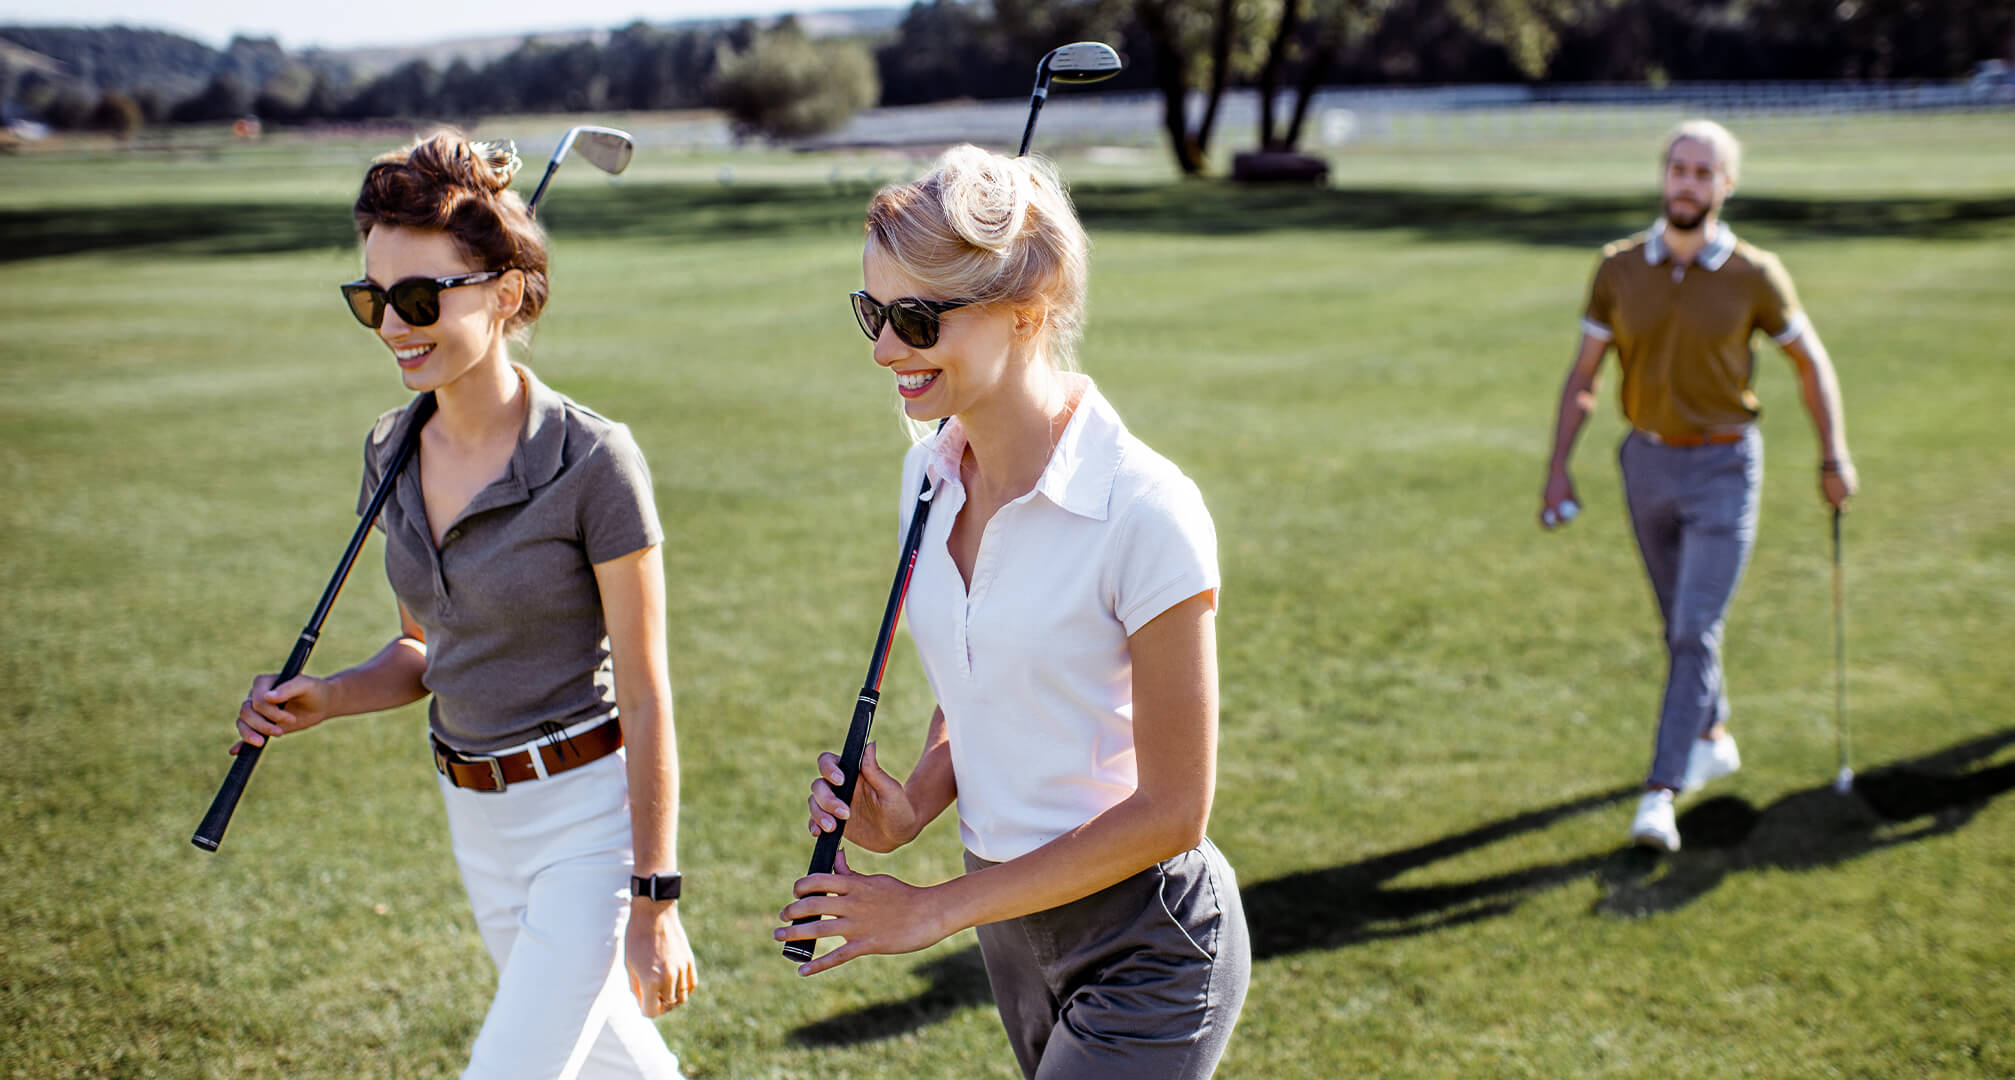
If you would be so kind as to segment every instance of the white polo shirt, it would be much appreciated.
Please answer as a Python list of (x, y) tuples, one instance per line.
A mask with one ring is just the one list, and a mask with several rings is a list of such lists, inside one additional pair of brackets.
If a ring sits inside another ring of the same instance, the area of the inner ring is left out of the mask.
[(957, 419), (909, 451), (904, 467), (899, 535), (905, 534), (926, 469), (937, 487), (905, 605), (910, 629), (929, 683), (946, 716), (962, 838), (967, 848), (985, 860), (1004, 861), (1038, 848), (1128, 797), (1138, 787), (1132, 721), (1132, 672), (1128, 637), (1171, 606), (1220, 585), (1214, 529), (1197, 487), (1178, 468), (1134, 437), (1088, 378), (1082, 379), (1083, 396), (1035, 488), (996, 512), (983, 534), (968, 591), (948, 551), (948, 536), (966, 497), (958, 472), (967, 439)]

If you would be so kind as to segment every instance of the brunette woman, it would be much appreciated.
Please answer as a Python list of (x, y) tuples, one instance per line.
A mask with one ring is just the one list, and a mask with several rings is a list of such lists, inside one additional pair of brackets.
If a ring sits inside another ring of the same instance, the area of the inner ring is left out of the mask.
[[(377, 524), (386, 537), (386, 569), (398, 603), (398, 632), (374, 657), (328, 677), (256, 678), (237, 720), (240, 738), (255, 745), (335, 717), (391, 709), (431, 695), (428, 723), (453, 850), (482, 936), (498, 969), (497, 991), (473, 1044), (465, 1077), (677, 1077), (678, 1063), (649, 1019), (685, 1001), (697, 985), (695, 962), (677, 911), (677, 768), (667, 661), (661, 533), (645, 461), (627, 429), (554, 392), (509, 353), (528, 336), (549, 295), (545, 238), (509, 184), (519, 165), (509, 147), (442, 133), (375, 160), (354, 206), (365, 277), (341, 287), (354, 317), (377, 334), (409, 391), (431, 391), (438, 403)], [(360, 513), (417, 418), (412, 405), (381, 416), (365, 443)]]

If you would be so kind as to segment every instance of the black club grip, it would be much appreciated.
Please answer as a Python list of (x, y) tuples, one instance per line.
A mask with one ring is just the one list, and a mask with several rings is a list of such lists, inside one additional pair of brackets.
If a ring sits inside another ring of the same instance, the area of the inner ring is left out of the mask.
[[(843, 780), (833, 791), (840, 801), (850, 806), (878, 704), (878, 692), (864, 688), (858, 697), (840, 759)], [(830, 873), (834, 868), (846, 825), (846, 819), (835, 818), (835, 830), (821, 834), (816, 843), (807, 875)], [(786, 942), (783, 952), (786, 957), (800, 963), (812, 959), (815, 942), (807, 940)], [(818, 916), (807, 916), (794, 921), (794, 925), (818, 921)]]
[[(211, 853), (217, 851), (265, 746), (241, 743), (234, 761), (191, 841), (196, 846)], [(273, 686), (279, 686), (299, 674), (311, 654), (317, 639), (312, 633), (304, 631), (298, 639), (290, 656), (274, 680)]]

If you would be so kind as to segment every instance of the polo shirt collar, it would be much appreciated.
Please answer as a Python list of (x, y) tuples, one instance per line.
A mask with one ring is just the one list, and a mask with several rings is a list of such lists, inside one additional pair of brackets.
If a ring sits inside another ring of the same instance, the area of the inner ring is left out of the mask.
[[(1709, 272), (1719, 270), (1735, 250), (1736, 238), (1732, 230), (1725, 222), (1717, 221), (1714, 231), (1694, 259), (1694, 264)], [(1665, 261), (1670, 253), (1663, 239), (1669, 223), (1661, 216), (1649, 230), (1643, 248), (1647, 263), (1655, 266)]]
[[(1108, 518), (1111, 496), (1121, 460), (1125, 425), (1088, 376), (1069, 372), (1062, 377), (1083, 388), (1079, 403), (1033, 490), (1067, 512), (1100, 522)], [(926, 472), (935, 485), (947, 481), (958, 482), (959, 464), (968, 441), (960, 421), (956, 417), (927, 439)]]
[(523, 379), (529, 396), (526, 423), (514, 452), (515, 472), (523, 478), (527, 489), (535, 489), (551, 481), (557, 474), (562, 464), (566, 430), (565, 399), (540, 381), (530, 369), (514, 364), (514, 368)]

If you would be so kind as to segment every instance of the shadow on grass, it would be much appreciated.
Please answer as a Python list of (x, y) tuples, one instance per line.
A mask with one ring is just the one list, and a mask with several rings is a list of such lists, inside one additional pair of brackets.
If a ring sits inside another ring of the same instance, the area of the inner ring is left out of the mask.
[(1680, 815), (1683, 850), (1664, 860), (1663, 871), (1616, 879), (1595, 906), (1597, 912), (1633, 918), (1683, 908), (1718, 886), (1732, 873), (1767, 869), (1805, 871), (1836, 865), (1879, 850), (1949, 833), (1967, 824), (1993, 799), (2015, 789), (2015, 762), (1980, 768), (1971, 767), (2015, 743), (2015, 727), (1919, 758), (1886, 766), (1855, 778), (1851, 795), (1836, 794), (1830, 786), (1791, 792), (1759, 810), (1740, 798), (1725, 796), (1706, 800)]
[[(1986, 804), (2015, 788), (2015, 762), (1981, 768), (1974, 767), (2015, 743), (2014, 727), (1922, 756), (1882, 766), (1858, 777), (1851, 795), (1836, 794), (1829, 785), (1789, 793), (1759, 812), (1737, 797), (1707, 799), (1679, 816), (1684, 849), (1668, 857), (1630, 846), (1467, 881), (1409, 887), (1390, 884), (1402, 874), (1545, 828), (1574, 816), (1625, 804), (1641, 790), (1635, 784), (1534, 809), (1418, 846), (1327, 869), (1302, 872), (1241, 887), (1256, 959), (1411, 936), (1509, 914), (1532, 895), (1587, 878), (1604, 888), (1593, 909), (1598, 914), (1636, 917), (1680, 908), (1715, 888), (1732, 873), (1765, 868), (1807, 870), (1836, 865), (1877, 850), (1951, 832), (1971, 821)], [(790, 1037), (802, 1046), (852, 1045), (913, 1032), (992, 997), (976, 946), (932, 960), (915, 970), (931, 984), (909, 999), (871, 1005), (799, 1027)]]
[(1759, 812), (1739, 798), (1724, 796), (1703, 801), (1679, 816), (1683, 850), (1667, 857), (1633, 846), (1451, 884), (1396, 888), (1388, 882), (1407, 871), (1543, 828), (1572, 815), (1626, 802), (1639, 791), (1635, 786), (1531, 811), (1427, 844), (1347, 865), (1255, 883), (1242, 889), (1257, 958), (1418, 934), (1510, 913), (1529, 896), (1585, 878), (1595, 880), (1604, 892), (1594, 905), (1595, 913), (1633, 917), (1677, 909), (1711, 891), (1732, 873), (1758, 869), (1816, 869), (1841, 863), (1877, 850), (1950, 832), (1969, 822), (1986, 803), (2015, 787), (2015, 763), (1969, 771), (1969, 767), (2015, 743), (2015, 727), (1916, 758), (1886, 765), (1857, 778), (1853, 794), (1836, 794), (1829, 785), (1789, 793)]
[[(1404, 230), (1432, 240), (1476, 240), (1591, 248), (1643, 227), (1655, 212), (1653, 197), (1505, 191), (1261, 188), (1195, 181), (1147, 186), (1080, 185), (1073, 196), (1090, 229), (1184, 235), (1249, 235), (1280, 231)], [(0, 262), (94, 252), (140, 250), (195, 256), (229, 256), (344, 247), (354, 243), (347, 207), (311, 202), (229, 203), (50, 208), (0, 211)], [(857, 184), (729, 185), (657, 184), (562, 192), (540, 215), (556, 237), (628, 238), (673, 243), (826, 234), (850, 244), (858, 241), (869, 188)], [(1741, 198), (1730, 210), (1738, 226), (1755, 225), (1780, 235), (1965, 239), (2015, 226), (2015, 197), (1924, 199), (1803, 199)]]

